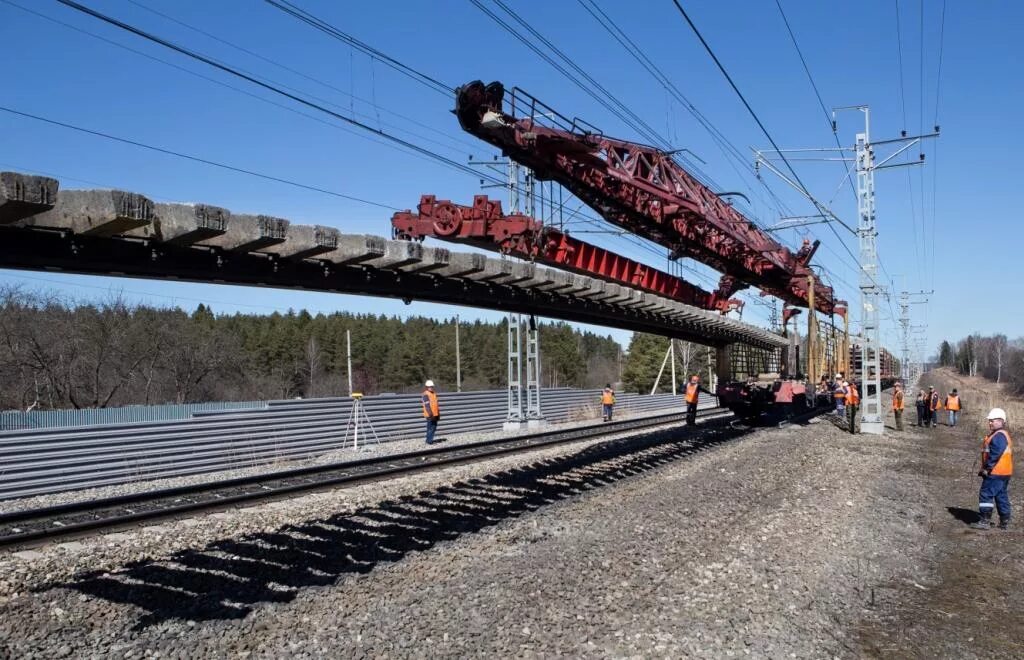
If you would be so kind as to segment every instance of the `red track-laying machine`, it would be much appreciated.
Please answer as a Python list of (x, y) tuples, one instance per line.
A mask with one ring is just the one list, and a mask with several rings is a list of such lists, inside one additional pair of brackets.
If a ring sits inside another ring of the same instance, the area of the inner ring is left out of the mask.
[(530, 168), (539, 180), (556, 180), (614, 225), (669, 248), (676, 257), (691, 257), (722, 273), (718, 289), (712, 294), (715, 300), (725, 300), (749, 285), (791, 304), (808, 307), (813, 282), (813, 305), (817, 310), (830, 315), (836, 306), (832, 289), (813, 278), (810, 262), (818, 243), (807, 243), (795, 254), (779, 243), (676, 163), (670, 154), (646, 145), (610, 138), (579, 119), (568, 119), (517, 88), (507, 97), (503, 84), (474, 81), (456, 90), (456, 114), (463, 129), (502, 150), (510, 158)]
[(392, 218), (394, 237), (407, 240), (421, 240), (428, 236), (496, 251), (553, 266), (561, 269), (644, 290), (681, 302), (708, 310), (729, 311), (742, 305), (742, 301), (722, 299), (678, 277), (572, 237), (527, 215), (503, 213), (500, 202), (483, 195), (475, 196), (472, 206), (458, 205), (446, 200), (438, 200), (432, 195), (423, 195), (416, 213), (409, 211), (397, 212)]

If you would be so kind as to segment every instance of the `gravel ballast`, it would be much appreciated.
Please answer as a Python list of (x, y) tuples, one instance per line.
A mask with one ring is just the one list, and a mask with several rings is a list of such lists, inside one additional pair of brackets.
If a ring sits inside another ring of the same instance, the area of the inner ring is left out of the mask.
[(922, 565), (928, 538), (926, 478), (909, 472), (894, 479), (892, 466), (927, 437), (912, 431), (881, 438), (854, 436), (824, 422), (745, 433), (728, 429), (660, 432), (629, 450), (620, 443), (592, 442), (397, 480), (164, 525), (42, 550), (38, 556), (0, 558), (0, 648), (17, 657), (311, 657), (538, 656), (859, 657), (860, 623), (868, 614), (896, 606), (898, 590), (879, 586), (912, 583), (927, 589), (934, 578)]

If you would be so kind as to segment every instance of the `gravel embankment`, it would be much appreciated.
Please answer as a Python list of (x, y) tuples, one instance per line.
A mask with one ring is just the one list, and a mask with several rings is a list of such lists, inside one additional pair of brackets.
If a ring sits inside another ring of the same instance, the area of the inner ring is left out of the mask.
[(17, 657), (99, 656), (228, 657), (318, 657), (514, 655), (832, 657), (859, 656), (856, 626), (866, 609), (885, 606), (893, 593), (873, 585), (920, 579), (916, 556), (927, 529), (899, 503), (921, 499), (915, 479), (892, 479), (891, 465), (905, 449), (892, 438), (851, 437), (827, 422), (776, 430), (762, 430), (719, 444), (731, 432), (718, 431), (711, 446), (696, 448), (678, 438), (629, 454), (595, 442), (567, 456), (555, 449), (528, 463), (511, 459), (371, 487), (328, 493), (230, 515), (251, 523), (200, 519), (170, 524), (163, 532), (130, 532), (116, 542), (49, 551), (34, 561), (0, 560), (2, 574), (21, 569), (0, 609), (0, 648)]

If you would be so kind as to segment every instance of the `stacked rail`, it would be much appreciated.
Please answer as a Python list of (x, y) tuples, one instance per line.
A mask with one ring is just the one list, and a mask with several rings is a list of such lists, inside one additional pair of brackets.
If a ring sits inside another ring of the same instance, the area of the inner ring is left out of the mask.
[[(58, 429), (39, 429), (0, 433), (0, 499), (5, 499), (140, 481), (278, 464), (313, 458), (343, 448), (345, 430), (351, 414), (351, 399), (312, 399), (269, 402), (266, 408), (197, 413), (193, 419)], [(503, 390), (442, 395), (442, 433), (447, 434), (499, 430), (506, 415), (506, 395)], [(383, 442), (421, 436), (423, 428), (418, 395), (378, 395), (362, 400), (375, 431)], [(542, 406), (548, 421), (561, 422), (592, 417), (598, 413), (599, 391), (559, 389), (543, 391)], [(639, 396), (619, 395), (618, 415), (656, 412), (682, 407), (681, 398), (670, 395)], [(701, 407), (713, 407), (713, 399), (708, 397)]]

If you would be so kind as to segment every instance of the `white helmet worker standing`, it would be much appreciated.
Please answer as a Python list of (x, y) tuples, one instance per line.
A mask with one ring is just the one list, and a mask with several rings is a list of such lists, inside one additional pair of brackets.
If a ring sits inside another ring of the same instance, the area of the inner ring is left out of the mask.
[(999, 511), (999, 529), (1007, 529), (1011, 518), (1011, 509), (1008, 488), (1013, 472), (1012, 440), (1008, 431), (1005, 427), (1006, 413), (1002, 408), (994, 408), (987, 414), (988, 434), (984, 437), (981, 458), (981, 468), (977, 475), (983, 478), (979, 493), (979, 519), (970, 526), (976, 529), (990, 529), (993, 511)]
[(432, 445), (435, 441), (434, 436), (440, 417), (439, 404), (433, 380), (425, 380), (424, 389), (421, 396), (422, 413), (426, 423), (426, 445)]

